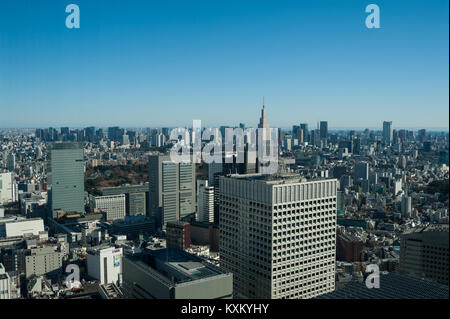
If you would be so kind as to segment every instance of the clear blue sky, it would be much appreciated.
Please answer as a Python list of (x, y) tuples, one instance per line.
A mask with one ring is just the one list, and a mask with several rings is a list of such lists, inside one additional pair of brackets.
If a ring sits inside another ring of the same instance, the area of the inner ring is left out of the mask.
[[(242, 122), (254, 126), (258, 121), (263, 96), (265, 96), (269, 125), (281, 127), (306, 122), (312, 126), (320, 120), (328, 120), (330, 129), (345, 127), (382, 127), (382, 120), (393, 120), (394, 128), (441, 127), (448, 128), (449, 84), (448, 0), (419, 1), (345, 0), (274, 1), (220, 0), (146, 1), (54, 0), (0, 0), (0, 127), (92, 126), (183, 126), (191, 124), (193, 119), (199, 119), (207, 126), (232, 125)], [(366, 29), (365, 24), (365, 6), (371, 3), (379, 5), (381, 12), (381, 29)], [(81, 29), (67, 29), (65, 7), (71, 3), (79, 4), (81, 14)]]

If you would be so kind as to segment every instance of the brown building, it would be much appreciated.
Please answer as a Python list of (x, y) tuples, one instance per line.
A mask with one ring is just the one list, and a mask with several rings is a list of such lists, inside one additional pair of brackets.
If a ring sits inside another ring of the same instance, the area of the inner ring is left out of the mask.
[(216, 252), (219, 251), (219, 227), (213, 223), (205, 222), (191, 222), (190, 233), (191, 231), (191, 240), (192, 244), (199, 245), (210, 245), (210, 251)]
[(177, 221), (175, 222), (167, 222), (166, 227), (166, 240), (167, 248), (177, 248), (182, 250), (186, 249), (190, 247), (190, 240), (191, 236), (190, 231), (190, 224), (186, 222)]
[(361, 240), (355, 237), (348, 234), (338, 234), (336, 242), (336, 254), (337, 260), (342, 261), (351, 262), (360, 261), (361, 251), (363, 245), (362, 244)]

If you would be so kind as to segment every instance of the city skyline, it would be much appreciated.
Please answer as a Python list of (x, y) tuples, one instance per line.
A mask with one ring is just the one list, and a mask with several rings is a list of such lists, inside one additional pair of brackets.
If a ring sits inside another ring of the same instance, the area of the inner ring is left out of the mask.
[(381, 14), (381, 29), (367, 29), (364, 22), (367, 15), (364, 1), (339, 2), (323, 1), (319, 3), (301, 2), (206, 2), (165, 4), (145, 3), (130, 2), (126, 4), (112, 1), (80, 1), (81, 29), (67, 29), (64, 23), (67, 16), (64, 3), (53, 1), (43, 3), (20, 1), (2, 1), (0, 8), (0, 107), (1, 112), (0, 127), (11, 128), (62, 126), (76, 127), (117, 125), (123, 127), (186, 126), (194, 119), (200, 119), (208, 126), (232, 125), (251, 120), (248, 125), (256, 125), (254, 114), (260, 111), (262, 96), (266, 97), (267, 112), (273, 127), (288, 127), (298, 122), (309, 123), (312, 129), (318, 121), (327, 120), (331, 128), (379, 128), (384, 120), (394, 121), (394, 128), (448, 128), (448, 2), (377, 1)]

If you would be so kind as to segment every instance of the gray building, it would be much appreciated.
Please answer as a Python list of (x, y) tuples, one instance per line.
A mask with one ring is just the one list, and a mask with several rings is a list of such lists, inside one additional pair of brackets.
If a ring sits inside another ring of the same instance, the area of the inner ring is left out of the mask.
[(323, 140), (328, 138), (328, 122), (326, 121), (321, 121), (320, 124), (320, 139)]
[(393, 132), (392, 121), (384, 121), (383, 124), (383, 142), (386, 144), (391, 144), (393, 139)]
[(149, 187), (148, 183), (140, 185), (124, 185), (116, 187), (112, 187), (104, 188), (100, 189), (101, 195), (117, 195), (124, 194), (126, 202), (126, 215), (129, 216), (143, 215), (146, 216), (148, 211), (148, 201)]
[(51, 209), (51, 218), (56, 218), (58, 212), (61, 211), (72, 213), (73, 212), (80, 213), (84, 213), (84, 161), (83, 148), (81, 143), (51, 143), (49, 147), (50, 148), (48, 162), (48, 181), (51, 188), (49, 194), (49, 201)]
[(195, 212), (196, 201), (195, 198), (195, 165), (191, 162), (173, 162), (168, 155), (150, 155), (149, 160), (149, 196), (151, 216), (155, 218), (158, 228), (165, 228), (165, 224), (170, 221), (178, 221), (187, 216)]
[(51, 246), (45, 246), (43, 247), (33, 248), (27, 251), (25, 258), (25, 267), (26, 277), (29, 278), (34, 275), (38, 276), (43, 275), (56, 275), (61, 273), (62, 269), (62, 265), (65, 253), (59, 250), (55, 250), (55, 247)]
[(220, 264), (223, 269), (234, 274), (234, 298), (275, 299), (287, 299), (310, 298), (335, 290), (336, 214), (337, 181), (333, 179), (321, 179), (308, 181), (301, 179), (299, 175), (273, 176), (250, 174), (248, 175), (232, 175), (220, 178)]
[(369, 163), (365, 162), (357, 162), (356, 164), (355, 162), (354, 173), (354, 180), (357, 181), (358, 179), (367, 180), (369, 179)]
[(125, 197), (125, 193), (120, 195), (96, 196), (90, 195), (90, 209), (95, 212), (102, 212), (105, 216), (105, 221), (111, 221), (119, 219), (124, 219), (126, 210), (125, 208), (126, 202)]
[(123, 291), (126, 298), (147, 299), (231, 299), (233, 292), (233, 274), (225, 272), (200, 258), (178, 249), (164, 249), (154, 250), (146, 249), (149, 251), (141, 255), (125, 256), (123, 259)]
[(449, 225), (435, 225), (423, 226), (412, 228), (404, 232), (401, 237), (400, 256), (400, 272), (421, 278), (429, 279), (441, 284), (449, 286)]
[(0, 300), (3, 299), (11, 299), (11, 280), (3, 265), (0, 262)]

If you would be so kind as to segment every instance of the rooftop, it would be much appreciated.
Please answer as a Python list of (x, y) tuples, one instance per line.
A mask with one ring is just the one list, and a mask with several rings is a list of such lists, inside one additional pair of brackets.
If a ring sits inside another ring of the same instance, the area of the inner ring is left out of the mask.
[(259, 181), (263, 182), (267, 184), (282, 184), (299, 183), (303, 183), (317, 181), (329, 180), (333, 180), (333, 178), (327, 178), (319, 177), (307, 180), (306, 178), (298, 174), (291, 173), (281, 174), (264, 175), (257, 173), (255, 174), (230, 174), (225, 177), (236, 179), (251, 181)]

